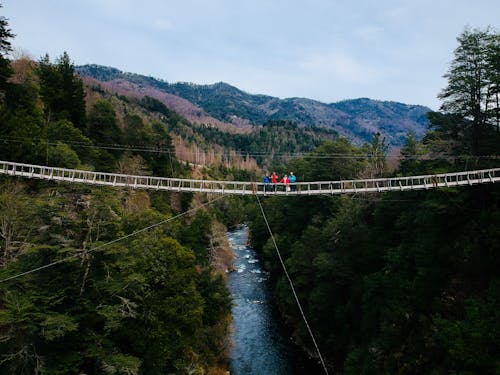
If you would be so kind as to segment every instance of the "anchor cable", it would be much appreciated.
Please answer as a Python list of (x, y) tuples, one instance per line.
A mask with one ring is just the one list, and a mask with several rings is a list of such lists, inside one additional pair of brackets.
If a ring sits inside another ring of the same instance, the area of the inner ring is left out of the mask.
[(266, 216), (262, 205), (258, 195), (255, 195), (259, 204), (261, 211), (267, 227), (275, 248), (277, 254), (281, 264), (294, 296), (298, 307), (311, 338), (319, 357), (320, 361), (325, 372), (328, 375), (329, 373), (320, 350), (310, 326), (306, 317), (299, 299), (296, 292), (291, 278), (288, 272), (278, 247), (271, 229)]
[[(222, 195), (205, 203), (204, 203), (197, 207), (190, 209), (172, 217), (151, 225), (119, 238), (110, 241), (90, 249), (86, 252), (87, 254), (94, 251), (102, 248), (109, 245), (119, 242), (123, 240), (134, 236), (138, 234), (159, 226), (193, 212), (205, 206), (209, 205), (218, 200), (226, 196)], [(67, 257), (27, 271), (5, 278), (0, 280), (0, 284), (1, 283), (18, 278), (22, 276), (36, 272), (56, 265), (64, 262), (70, 259), (80, 257), (83, 253), (77, 253)]]

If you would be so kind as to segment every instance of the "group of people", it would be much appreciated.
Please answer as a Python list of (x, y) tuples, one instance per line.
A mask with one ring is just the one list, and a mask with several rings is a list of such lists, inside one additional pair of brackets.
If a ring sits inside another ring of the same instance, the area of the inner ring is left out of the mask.
[[(285, 174), (279, 181), (279, 182), (283, 188), (283, 191), (295, 191), (296, 187), (295, 182), (297, 181), (295, 175), (291, 171), (289, 175)], [(264, 191), (276, 191), (276, 187), (278, 182), (278, 177), (275, 171), (270, 176), (267, 174), (263, 177)]]

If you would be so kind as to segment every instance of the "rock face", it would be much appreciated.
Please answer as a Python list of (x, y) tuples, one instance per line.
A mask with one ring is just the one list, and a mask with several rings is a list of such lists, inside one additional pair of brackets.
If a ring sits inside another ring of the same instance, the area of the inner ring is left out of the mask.
[(393, 147), (401, 145), (407, 132), (412, 130), (419, 136), (423, 135), (427, 126), (426, 114), (431, 109), (418, 105), (410, 105), (396, 102), (378, 101), (365, 98), (349, 100), (328, 104), (305, 98), (292, 98), (282, 99), (270, 96), (250, 94), (223, 82), (207, 85), (198, 85), (190, 83), (170, 83), (154, 78), (131, 73), (126, 73), (114, 68), (96, 65), (85, 65), (76, 68), (80, 75), (97, 80), (111, 90), (128, 95), (151, 96), (160, 100), (171, 109), (181, 114), (194, 123), (208, 124), (229, 129), (228, 125), (235, 127), (242, 127), (264, 123), (270, 120), (291, 120), (303, 126), (316, 126), (332, 128), (342, 135), (347, 137), (356, 143), (361, 143), (370, 139), (374, 133), (380, 132)]

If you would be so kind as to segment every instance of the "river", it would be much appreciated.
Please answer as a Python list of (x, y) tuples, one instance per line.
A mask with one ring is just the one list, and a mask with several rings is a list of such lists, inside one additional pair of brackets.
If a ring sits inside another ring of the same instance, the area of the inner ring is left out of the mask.
[(232, 311), (233, 319), (233, 347), (230, 360), (230, 369), (231, 375), (293, 375), (306, 374), (310, 375), (321, 374), (320, 367), (314, 362), (306, 358), (300, 349), (292, 342), (282, 321), (272, 302), (272, 296), (269, 291), (268, 274), (262, 268), (255, 250), (248, 246), (248, 227), (241, 226), (236, 229), (228, 232), (227, 235), (235, 255), (234, 264), (236, 271), (231, 273), (228, 278), (228, 285), (232, 295), (233, 303)]

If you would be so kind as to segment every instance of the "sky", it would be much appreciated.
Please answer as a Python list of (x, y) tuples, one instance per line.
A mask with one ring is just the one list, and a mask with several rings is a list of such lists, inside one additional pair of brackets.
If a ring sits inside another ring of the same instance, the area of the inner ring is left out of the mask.
[(437, 95), (447, 85), (443, 76), (447, 71), (457, 44), (456, 38), (468, 27), (483, 29), (489, 25), (500, 29), (500, 0), (213, 0), (1, 0), (0, 16), (6, 17), (15, 37), (12, 43), (15, 49), (13, 57), (27, 55), (36, 60), (47, 53), (53, 61), (66, 50), (75, 65), (92, 64), (111, 66), (127, 72), (147, 75), (170, 82), (191, 82), (199, 84), (209, 84), (223, 81), (252, 94), (264, 94), (282, 98), (305, 97), (328, 103), (362, 97), (425, 105), (436, 111), (440, 105)]

